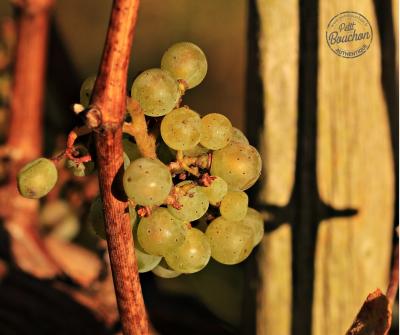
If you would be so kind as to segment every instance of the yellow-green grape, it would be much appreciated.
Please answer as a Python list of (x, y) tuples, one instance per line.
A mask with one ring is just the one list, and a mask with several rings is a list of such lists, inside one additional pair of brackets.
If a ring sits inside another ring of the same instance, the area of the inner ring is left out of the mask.
[(246, 190), (254, 184), (260, 176), (261, 172), (262, 163), (260, 155), (254, 147), (241, 143), (232, 143), (221, 149), (213, 152), (213, 156), (211, 168), (211, 174), (221, 177), (227, 182), (230, 189)]
[(217, 176), (212, 182), (210, 186), (204, 187), (202, 187), (203, 194), (204, 193), (205, 193), (211, 205), (212, 205), (216, 206), (223, 198), (227, 193), (228, 191), (228, 186), (226, 182), (220, 177)]
[(206, 148), (200, 144), (197, 144), (196, 146), (190, 149), (186, 150), (183, 151), (183, 155), (186, 156), (191, 157), (195, 157), (206, 154), (211, 151), (209, 150), (211, 149)]
[(246, 225), (242, 225), (237, 222), (227, 220), (222, 217), (218, 217), (211, 222), (206, 231), (206, 235), (210, 242), (211, 248), (211, 256), (217, 261), (221, 263), (230, 265), (239, 263), (248, 257), (253, 248), (253, 230)]
[(209, 206), (209, 202), (206, 195), (202, 191), (202, 187), (196, 185), (190, 181), (184, 181), (177, 184), (176, 187), (187, 187), (191, 184), (193, 187), (187, 190), (183, 195), (178, 197), (178, 201), (181, 206), (182, 207), (178, 209), (168, 205), (168, 210), (176, 217), (182, 220), (187, 221), (194, 221), (198, 219), (204, 215), (207, 210)]
[(25, 165), (19, 172), (17, 176), (17, 184), (19, 192), (22, 196), (26, 198), (37, 199), (42, 197), (48, 194), (52, 189), (56, 183), (58, 179), (58, 174), (57, 169), (55, 165), (51, 160), (44, 158), (39, 158)]
[(192, 228), (187, 232), (185, 240), (182, 245), (165, 255), (165, 259), (168, 265), (174, 270), (181, 273), (194, 273), (203, 269), (209, 261), (211, 254), (211, 249), (210, 244), (206, 236), (199, 229)]
[(231, 142), (237, 142), (247, 144), (249, 144), (249, 142), (247, 138), (243, 133), (242, 131), (235, 127), (233, 127), (232, 138), (231, 137)]
[(169, 72), (156, 68), (147, 70), (142, 73), (134, 80), (131, 91), (132, 98), (138, 101), (145, 115), (156, 117), (165, 115), (173, 110), (173, 109), (178, 103), (181, 96), (178, 83), (176, 81)]
[(193, 88), (201, 83), (206, 75), (207, 71), (207, 60), (202, 50), (195, 44), (188, 42), (181, 42), (173, 45), (164, 53), (161, 62), (161, 68), (170, 72), (175, 79), (180, 80), (184, 80), (188, 88)]
[(96, 76), (90, 76), (92, 77), (88, 77), (82, 84), (80, 91), (80, 102), (84, 107), (88, 107), (89, 105), (92, 93), (96, 79)]
[(139, 223), (137, 233), (138, 240), (145, 252), (153, 255), (162, 256), (170, 252), (181, 245), (184, 241), (188, 229), (187, 226), (188, 224), (170, 214), (166, 208), (160, 207), (155, 210), (147, 217), (142, 218)]
[(171, 269), (165, 261), (163, 258), (161, 261), (152, 271), (155, 275), (161, 278), (169, 279), (178, 277), (178, 276), (182, 274), (178, 272)]
[(242, 191), (228, 191), (222, 200), (220, 206), (220, 212), (223, 217), (228, 220), (233, 221), (239, 221), (243, 219), (246, 215), (248, 207), (248, 197), (246, 193)]
[(167, 197), (173, 185), (170, 172), (167, 167), (160, 161), (156, 159), (144, 158), (139, 158), (131, 163), (124, 173), (123, 182), (123, 186), (128, 198), (133, 200), (137, 204), (145, 206), (161, 205)]
[(125, 139), (122, 140), (123, 150), (129, 158), (130, 161), (133, 161), (141, 157), (141, 155), (136, 143), (131, 142), (130, 140), (125, 138)]
[(142, 247), (141, 247), (139, 242), (137, 238), (137, 225), (136, 225), (133, 231), (134, 242), (135, 250), (135, 254), (137, 262), (138, 270), (141, 274), (142, 273), (148, 272), (154, 269), (160, 262), (162, 258), (161, 256), (149, 255), (151, 254), (146, 253)]
[(49, 235), (53, 236), (59, 239), (66, 241), (70, 241), (79, 233), (80, 227), (78, 218), (69, 205), (66, 201), (62, 200), (56, 200), (51, 202), (47, 202), (42, 208), (39, 215), (39, 223), (43, 229), (49, 231)]
[[(100, 196), (97, 196), (92, 202), (89, 212), (88, 217), (88, 222), (91, 226), (95, 234), (99, 237), (105, 240), (106, 239), (105, 224), (105, 220), (103, 210), (103, 206), (102, 201)], [(137, 219), (137, 212), (133, 209), (129, 208), (129, 213), (131, 230), (132, 230)]]
[(221, 114), (216, 113), (212, 113), (205, 116), (201, 119), (201, 135), (200, 144), (207, 148), (214, 150), (220, 149), (228, 145), (231, 140), (232, 136), (232, 125), (228, 118)]
[(186, 107), (182, 107), (174, 110), (163, 118), (160, 129), (162, 138), (169, 147), (176, 150), (187, 150), (193, 148), (198, 144), (200, 140), (201, 120), (199, 115), (192, 110)]
[(247, 213), (245, 217), (240, 223), (241, 224), (247, 225), (253, 229), (254, 236), (253, 245), (254, 246), (258, 245), (262, 240), (264, 235), (264, 222), (261, 213), (254, 209), (249, 207), (247, 211)]

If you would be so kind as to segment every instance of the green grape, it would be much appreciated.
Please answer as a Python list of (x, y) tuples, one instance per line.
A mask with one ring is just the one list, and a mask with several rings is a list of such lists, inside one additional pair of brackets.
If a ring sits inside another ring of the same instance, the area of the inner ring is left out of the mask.
[(212, 205), (216, 206), (223, 198), (227, 193), (228, 191), (228, 186), (226, 182), (220, 177), (217, 176), (212, 182), (210, 186), (204, 187), (202, 187), (203, 194), (204, 193), (205, 193), (211, 205)]
[(141, 274), (142, 273), (148, 272), (154, 269), (160, 262), (162, 258), (161, 256), (149, 255), (151, 254), (146, 253), (142, 247), (141, 247), (137, 237), (137, 225), (136, 225), (133, 230), (134, 243), (135, 249), (135, 254), (137, 262), (138, 270)]
[(161, 62), (161, 68), (170, 72), (175, 79), (180, 80), (184, 80), (188, 88), (192, 88), (200, 84), (203, 80), (207, 72), (207, 60), (202, 50), (194, 44), (189, 42), (181, 42), (173, 45), (164, 53)]
[(182, 107), (174, 110), (163, 118), (160, 129), (162, 138), (169, 147), (176, 150), (187, 150), (193, 148), (199, 143), (200, 139), (201, 120), (199, 115), (192, 110), (186, 107)]
[(152, 272), (157, 276), (162, 278), (169, 279), (178, 277), (178, 276), (182, 274), (178, 272), (171, 269), (165, 261), (166, 260), (162, 259), (158, 266), (153, 269)]
[(88, 77), (82, 84), (80, 91), (80, 102), (84, 107), (88, 107), (89, 105), (92, 93), (95, 83), (96, 80), (96, 76), (90, 76), (92, 77)]
[(231, 123), (228, 118), (221, 114), (216, 113), (212, 113), (205, 116), (201, 119), (201, 135), (200, 144), (207, 148), (214, 150), (220, 149), (228, 145), (232, 137), (232, 127)]
[(176, 217), (182, 220), (187, 221), (194, 221), (198, 219), (204, 215), (207, 210), (209, 206), (209, 202), (206, 195), (202, 191), (202, 187), (198, 186), (190, 181), (182, 181), (175, 186), (178, 188), (187, 188), (192, 187), (186, 191), (184, 195), (178, 197), (178, 201), (182, 208), (177, 209), (168, 204), (168, 210)]
[(210, 241), (211, 249), (211, 256), (220, 263), (230, 265), (239, 263), (249, 256), (253, 248), (253, 230), (248, 226), (240, 224), (237, 222), (227, 220), (222, 217), (218, 217), (211, 222), (206, 231), (206, 235)]
[(247, 211), (247, 213), (245, 217), (240, 223), (241, 224), (247, 225), (253, 229), (254, 238), (253, 242), (253, 246), (255, 246), (259, 244), (262, 240), (264, 235), (264, 221), (262, 217), (261, 213), (254, 209), (249, 207)]
[(210, 150), (210, 149), (204, 147), (200, 144), (197, 144), (197, 145), (190, 149), (186, 150), (183, 151), (183, 155), (186, 156), (191, 157), (195, 157), (206, 154), (211, 151)]
[(37, 199), (42, 197), (48, 194), (52, 189), (56, 183), (58, 179), (58, 174), (57, 169), (55, 165), (51, 160), (44, 158), (39, 158), (25, 165), (19, 172), (17, 176), (17, 184), (19, 192), (22, 196), (26, 198)]
[[(74, 176), (81, 177), (87, 176), (91, 174), (95, 170), (95, 166), (94, 161), (91, 160), (91, 161), (83, 163), (77, 163), (70, 159), (67, 159), (65, 165), (72, 173)], [(75, 148), (79, 153), (78, 157), (81, 157), (88, 154), (89, 152), (87, 148), (81, 145)]]
[(231, 142), (237, 142), (245, 144), (249, 144), (249, 142), (247, 138), (243, 133), (242, 131), (237, 128), (233, 127), (232, 138), (231, 137)]
[(239, 221), (243, 219), (246, 215), (248, 207), (248, 197), (246, 193), (242, 191), (228, 191), (222, 200), (220, 206), (220, 212), (223, 217), (228, 220), (233, 221)]
[(171, 175), (167, 167), (163, 163), (156, 159), (144, 158), (139, 158), (131, 163), (124, 173), (123, 182), (124, 189), (129, 199), (131, 199), (136, 203), (144, 206), (161, 205), (167, 197), (173, 185)]
[(123, 153), (123, 161), (124, 171), (128, 168), (130, 164), (130, 160), (128, 156), (124, 151)]
[(150, 216), (142, 218), (138, 226), (137, 235), (140, 246), (141, 245), (145, 252), (154, 255), (162, 256), (170, 252), (174, 249), (178, 247), (184, 242), (187, 231), (187, 223), (184, 222), (175, 217), (165, 208), (160, 207), (154, 210)]
[(241, 143), (230, 143), (229, 145), (219, 150), (213, 152), (213, 156), (211, 168), (211, 174), (214, 175), (219, 176), (227, 182), (230, 189), (246, 190), (254, 184), (260, 176), (262, 164), (261, 158), (257, 150), (252, 146)]
[[(105, 220), (103, 210), (103, 204), (100, 196), (97, 196), (92, 202), (89, 212), (88, 217), (88, 222), (91, 226), (95, 234), (99, 237), (105, 240), (106, 238), (105, 224)], [(129, 206), (129, 210), (130, 224), (132, 230), (137, 219), (137, 214), (135, 210), (130, 208)]]
[(135, 254), (137, 262), (138, 270), (139, 273), (143, 273), (151, 271), (159, 264), (162, 258), (163, 257), (159, 256), (151, 255), (142, 251), (137, 248), (135, 248)]
[(211, 254), (210, 244), (206, 236), (199, 229), (192, 228), (187, 233), (186, 238), (182, 245), (165, 255), (165, 259), (168, 265), (174, 270), (181, 273), (194, 273), (199, 271), (205, 267), (209, 261)]
[(129, 158), (130, 161), (133, 161), (141, 157), (141, 155), (136, 143), (131, 142), (129, 139), (126, 138), (122, 140), (123, 150)]
[(178, 103), (181, 96), (178, 83), (176, 81), (169, 72), (155, 68), (147, 70), (142, 73), (134, 80), (131, 91), (132, 98), (138, 101), (145, 115), (156, 117), (165, 115), (173, 110), (173, 109)]

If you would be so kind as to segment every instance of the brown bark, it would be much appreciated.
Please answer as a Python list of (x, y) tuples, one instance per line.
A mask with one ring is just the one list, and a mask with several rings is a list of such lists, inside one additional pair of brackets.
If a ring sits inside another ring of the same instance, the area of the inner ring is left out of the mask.
[(99, 174), (99, 181), (104, 210), (107, 240), (118, 306), (124, 334), (148, 334), (148, 326), (146, 313), (139, 280), (136, 259), (134, 253), (134, 244), (130, 227), (128, 215), (126, 211), (127, 204), (114, 187), (119, 183), (123, 166), (122, 135), (122, 128), (126, 107), (126, 91), (127, 71), (139, 3), (139, 0), (114, 0), (102, 61), (93, 92), (92, 105), (101, 112), (101, 124), (95, 136)]

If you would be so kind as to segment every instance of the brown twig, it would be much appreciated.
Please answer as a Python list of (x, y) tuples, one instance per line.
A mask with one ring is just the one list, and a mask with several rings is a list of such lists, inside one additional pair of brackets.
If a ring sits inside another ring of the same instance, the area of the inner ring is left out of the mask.
[(126, 108), (126, 86), (128, 65), (139, 4), (139, 0), (115, 0), (113, 4), (103, 56), (99, 71), (92, 95), (91, 106), (100, 111), (102, 123), (95, 133), (95, 138), (99, 175), (99, 180), (104, 212), (107, 241), (116, 294), (121, 321), (124, 334), (148, 334), (148, 324), (138, 273), (136, 259), (134, 253), (134, 244), (128, 216), (125, 211), (127, 205), (122, 196), (118, 195), (114, 185), (120, 182), (121, 173), (123, 169), (122, 126)]
[[(7, 141), (5, 146), (10, 155), (9, 183), (0, 190), (0, 198), (5, 199), (2, 203), (2, 209), (7, 208), (8, 212), (5, 218), (5, 225), (9, 231), (20, 230), (20, 239), (12, 239), (12, 251), (20, 250), (19, 254), (14, 252), (14, 258), (18, 265), (28, 272), (35, 274), (38, 270), (34, 260), (40, 261), (41, 265), (48, 269), (43, 271), (48, 276), (52, 276), (59, 272), (50, 254), (38, 238), (37, 219), (39, 202), (23, 198), (18, 193), (16, 185), (16, 175), (21, 166), (28, 161), (38, 157), (42, 150), (42, 117), (44, 84), (47, 46), (47, 41), (50, 11), (53, 5), (53, 0), (23, 0), (14, 2), (16, 10), (17, 40), (15, 54), (15, 62), (13, 75), (12, 98), (10, 105), (10, 124)], [(30, 254), (31, 262), (17, 255), (22, 255), (26, 250)]]
[(138, 102), (134, 99), (128, 98), (127, 101), (127, 109), (132, 118), (132, 122), (125, 122), (123, 126), (123, 132), (127, 133), (135, 138), (136, 143), (140, 152), (143, 157), (153, 158), (157, 158), (156, 151), (156, 138), (149, 134), (144, 114)]

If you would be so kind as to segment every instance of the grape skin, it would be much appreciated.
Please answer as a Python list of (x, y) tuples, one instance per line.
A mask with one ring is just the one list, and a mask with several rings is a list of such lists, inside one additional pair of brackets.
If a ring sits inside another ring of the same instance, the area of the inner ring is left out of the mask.
[(84, 107), (88, 107), (89, 105), (93, 89), (95, 84), (96, 78), (96, 76), (90, 76), (82, 83), (80, 91), (80, 102)]
[(264, 235), (264, 221), (261, 214), (256, 210), (252, 208), (248, 207), (247, 213), (245, 217), (241, 222), (241, 224), (247, 225), (253, 229), (254, 236), (253, 245), (254, 246), (258, 245), (262, 240)]
[(199, 115), (195, 112), (186, 107), (182, 107), (174, 110), (163, 118), (160, 129), (163, 140), (169, 147), (175, 150), (186, 150), (194, 148), (199, 143), (200, 139), (201, 120)]
[(52, 190), (58, 179), (58, 173), (57, 169), (55, 165), (51, 160), (44, 158), (38, 158), (22, 167), (17, 176), (17, 185), (19, 192), (23, 197), (33, 199), (38, 199), (48, 194)]
[(172, 215), (182, 220), (187, 221), (194, 221), (198, 219), (203, 216), (206, 212), (209, 206), (209, 202), (206, 196), (202, 191), (201, 187), (196, 185), (190, 181), (184, 181), (176, 185), (176, 187), (181, 187), (189, 184), (193, 184), (193, 188), (188, 190), (185, 195), (179, 197), (178, 200), (179, 203), (182, 207), (179, 209), (174, 208), (172, 205), (168, 205), (168, 209)]
[(163, 163), (156, 159), (144, 158), (139, 158), (131, 163), (125, 171), (123, 179), (123, 183), (124, 189), (129, 199), (131, 199), (138, 204), (144, 206), (161, 205), (167, 197), (173, 185), (171, 176), (169, 170)]
[(161, 62), (161, 68), (170, 72), (176, 80), (183, 80), (187, 86), (188, 89), (192, 88), (200, 84), (206, 76), (207, 70), (207, 60), (202, 50), (195, 44), (188, 42), (181, 42), (173, 45), (164, 53)]
[(168, 265), (174, 270), (181, 273), (194, 273), (203, 269), (209, 261), (211, 254), (210, 244), (206, 236), (199, 230), (195, 228), (191, 228), (187, 233), (186, 238), (183, 244), (169, 253), (165, 255), (165, 259)]
[(201, 120), (201, 135), (200, 144), (207, 148), (214, 150), (220, 149), (228, 145), (231, 140), (232, 136), (232, 125), (228, 118), (221, 114), (215, 113), (211, 113), (204, 116)]
[(237, 142), (245, 144), (249, 144), (249, 142), (247, 138), (243, 133), (242, 131), (235, 127), (233, 127), (232, 137), (231, 139), (231, 143), (233, 142)]
[(252, 146), (237, 142), (235, 143), (231, 143), (227, 146), (219, 150), (213, 152), (213, 155), (211, 169), (211, 174), (214, 175), (219, 176), (227, 182), (230, 189), (246, 190), (254, 184), (260, 176), (262, 163), (261, 158), (257, 150)]
[(178, 272), (171, 269), (165, 261), (163, 258), (161, 261), (152, 271), (156, 276), (167, 279), (175, 278), (181, 275), (182, 274)]
[(132, 85), (131, 94), (132, 98), (138, 101), (145, 115), (156, 117), (165, 115), (172, 111), (174, 107), (178, 104), (181, 95), (179, 89), (179, 85), (172, 76), (168, 72), (161, 69), (154, 68), (145, 71), (136, 78)]
[(137, 235), (139, 243), (146, 252), (153, 255), (162, 256), (170, 252), (175, 248), (179, 247), (184, 241), (186, 236), (188, 223), (185, 222), (175, 217), (165, 208), (160, 207), (154, 210), (150, 216), (142, 218), (138, 226)]
[(211, 205), (212, 205), (216, 206), (223, 198), (226, 195), (228, 191), (228, 186), (226, 182), (220, 177), (216, 176), (211, 176), (215, 178), (212, 182), (210, 186), (204, 187), (202, 187), (203, 194), (204, 193), (205, 193)]
[(249, 256), (253, 248), (253, 230), (248, 226), (232, 221), (228, 221), (222, 217), (218, 217), (211, 222), (206, 231), (206, 236), (208, 237), (211, 247), (211, 256), (217, 261), (223, 264), (231, 265), (240, 263)]
[(242, 191), (229, 191), (222, 200), (220, 206), (220, 212), (223, 217), (228, 220), (235, 221), (239, 221), (245, 218), (248, 208), (248, 197), (246, 193)]
[(135, 225), (133, 232), (134, 241), (135, 253), (139, 273), (143, 273), (148, 272), (154, 269), (160, 262), (162, 258), (161, 256), (152, 255), (145, 252), (143, 248), (141, 247), (137, 237), (137, 229), (138, 225)]

